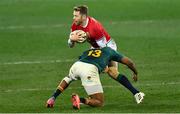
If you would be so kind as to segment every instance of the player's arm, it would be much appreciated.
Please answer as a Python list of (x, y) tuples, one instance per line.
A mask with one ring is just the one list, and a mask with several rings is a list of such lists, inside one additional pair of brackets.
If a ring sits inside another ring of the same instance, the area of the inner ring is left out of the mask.
[[(74, 37), (73, 31), (77, 30), (75, 29), (75, 25), (73, 24), (72, 23), (71, 30), (71, 31), (69, 35), (68, 44), (69, 47), (72, 48), (75, 46), (76, 39), (75, 38), (77, 37)], [(73, 38), (72, 36), (73, 34)]]
[(72, 48), (75, 46), (75, 42), (73, 41), (69, 38), (68, 41), (68, 45), (71, 49)]
[(74, 31), (72, 32), (71, 32), (69, 36), (68, 43), (69, 47), (72, 48), (74, 47), (76, 42), (79, 40), (80, 36), (79, 34)]
[(76, 37), (78, 37), (76, 33), (75, 35), (75, 32), (71, 32), (69, 36), (68, 42), (68, 46), (71, 48), (73, 48), (75, 46), (75, 42), (76, 42), (78, 38)]
[(123, 65), (124, 63), (127, 67), (128, 65), (128, 69), (129, 67), (133, 72), (133, 77), (134, 81), (137, 81), (137, 74), (138, 74), (137, 70), (133, 61), (127, 57), (123, 57), (123, 59), (122, 57), (120, 61)]
[(128, 66), (129, 70), (130, 68), (132, 72), (133, 70), (133, 80), (136, 81), (137, 81), (137, 75), (138, 73), (134, 63), (132, 60), (125, 56), (124, 56), (120, 53), (111, 49), (111, 52), (113, 56), (112, 55), (112, 60), (116, 61), (125, 65)]

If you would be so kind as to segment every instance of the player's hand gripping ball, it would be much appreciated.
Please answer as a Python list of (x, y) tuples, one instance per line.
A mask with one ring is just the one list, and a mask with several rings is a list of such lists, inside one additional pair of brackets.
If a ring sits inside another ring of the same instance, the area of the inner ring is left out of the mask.
[(86, 41), (87, 37), (87, 35), (84, 31), (80, 30), (76, 30), (70, 33), (70, 37), (71, 41), (78, 42), (78, 43), (82, 43)]

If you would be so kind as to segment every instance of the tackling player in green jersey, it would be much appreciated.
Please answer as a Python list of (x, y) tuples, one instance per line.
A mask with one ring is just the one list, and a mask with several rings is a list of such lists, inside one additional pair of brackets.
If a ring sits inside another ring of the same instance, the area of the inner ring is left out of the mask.
[[(80, 109), (80, 103), (86, 104), (92, 106), (103, 106), (104, 102), (104, 100), (103, 89), (100, 81), (99, 74), (104, 71), (105, 72), (116, 69), (115, 67), (108, 67), (108, 65), (112, 60), (127, 65), (133, 72), (133, 77), (134, 81), (137, 81), (137, 71), (133, 62), (127, 57), (108, 47), (103, 47), (105, 48), (97, 49), (91, 49), (86, 51), (79, 57), (79, 61), (75, 62), (71, 67), (69, 73), (69, 75), (65, 77), (64, 78), (58, 86), (56, 91), (54, 93), (48, 100), (46, 106), (50, 108), (54, 106), (55, 100), (68, 86), (71, 82), (80, 79), (85, 90), (89, 96), (88, 98), (78, 98), (80, 97), (76, 94), (72, 94), (72, 99), (73, 107), (76, 109)], [(135, 88), (134, 88), (126, 77), (125, 75), (117, 73), (118, 74), (112, 74), (116, 76), (115, 79), (117, 81), (130, 90), (130, 92), (134, 95), (135, 99), (138, 104), (142, 102), (143, 99), (145, 94), (139, 91)]]
[(104, 47), (106, 48), (98, 49), (91, 49), (84, 52), (79, 58), (80, 61), (87, 63), (93, 64), (97, 67), (98, 67), (99, 72), (102, 72), (106, 67), (107, 66), (108, 66), (111, 60), (115, 61), (120, 62), (120, 61), (123, 57), (123, 55), (119, 53), (118, 52), (113, 50), (108, 47)]

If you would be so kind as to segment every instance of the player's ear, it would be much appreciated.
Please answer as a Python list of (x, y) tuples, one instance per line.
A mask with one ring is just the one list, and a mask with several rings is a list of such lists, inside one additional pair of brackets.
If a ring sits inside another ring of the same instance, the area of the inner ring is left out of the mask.
[(82, 19), (85, 20), (86, 20), (87, 16), (86, 15), (82, 15)]

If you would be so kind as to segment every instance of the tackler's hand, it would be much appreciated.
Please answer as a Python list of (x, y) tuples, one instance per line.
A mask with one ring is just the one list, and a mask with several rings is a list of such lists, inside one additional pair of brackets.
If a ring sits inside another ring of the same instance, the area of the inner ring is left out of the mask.
[(138, 79), (138, 78), (137, 74), (133, 73), (133, 79), (136, 83)]
[(107, 65), (106, 67), (103, 71), (103, 73), (107, 73), (109, 71), (109, 67)]

